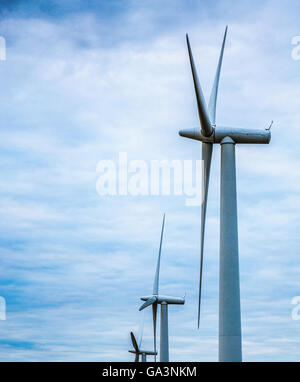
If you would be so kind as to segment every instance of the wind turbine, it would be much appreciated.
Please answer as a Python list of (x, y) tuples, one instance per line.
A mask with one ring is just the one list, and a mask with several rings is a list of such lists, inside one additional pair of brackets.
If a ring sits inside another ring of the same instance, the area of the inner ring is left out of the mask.
[(146, 362), (146, 356), (148, 355), (152, 355), (156, 356), (158, 352), (154, 351), (150, 351), (141, 349), (142, 335), (140, 338), (139, 343), (137, 343), (136, 339), (133, 332), (130, 332), (131, 339), (134, 350), (129, 350), (129, 352), (135, 354), (135, 362), (139, 362), (139, 357), (141, 354), (142, 358), (142, 362)]
[(197, 128), (179, 131), (179, 135), (188, 138), (202, 142), (202, 159), (204, 163), (203, 179), (204, 183), (204, 191), (201, 215), (200, 275), (199, 288), (198, 317), (198, 329), (200, 322), (200, 313), (204, 240), (207, 200), (213, 144), (221, 144), (221, 181), (220, 204), (220, 269), (219, 292), (219, 361), (242, 361), (241, 328), (240, 301), (239, 272), (237, 211), (236, 186), (235, 144), (266, 144), (270, 142), (271, 135), (269, 130), (257, 130), (216, 126), (216, 106), (219, 80), (227, 31), (226, 27), (214, 82), (207, 108), (197, 74), (188, 35), (186, 35), (187, 45), (194, 86), (201, 129)]
[(155, 275), (153, 289), (153, 293), (151, 296), (147, 296), (141, 297), (141, 301), (145, 301), (139, 309), (140, 311), (151, 305), (152, 305), (153, 324), (154, 334), (154, 351), (156, 351), (156, 331), (157, 309), (157, 305), (160, 304), (161, 306), (160, 336), (160, 362), (169, 362), (169, 351), (168, 328), (168, 304), (179, 304), (181, 305), (185, 303), (185, 297), (176, 297), (161, 295), (159, 293), (159, 280), (160, 264), (162, 244), (164, 230), (165, 218), (165, 213), (163, 217), (161, 235), (160, 242), (159, 251)]

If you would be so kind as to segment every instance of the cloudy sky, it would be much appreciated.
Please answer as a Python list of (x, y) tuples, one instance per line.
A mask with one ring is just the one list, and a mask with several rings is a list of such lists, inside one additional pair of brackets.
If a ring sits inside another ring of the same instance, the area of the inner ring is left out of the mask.
[[(186, 292), (186, 305), (169, 307), (170, 337), (170, 360), (175, 361), (217, 361), (218, 329), (219, 164), (219, 146), (214, 151), (207, 216), (207, 229), (204, 266), (202, 324), (200, 330), (196, 330), (200, 231), (200, 208), (185, 206), (185, 196), (100, 196), (97, 192), (97, 164), (101, 159), (117, 161), (119, 152), (126, 152), (129, 160), (200, 160), (200, 143), (178, 137), (178, 130), (199, 125), (185, 42), (185, 32), (189, 33), (204, 93), (208, 97), (213, 79), (224, 29), (229, 26), (218, 99), (217, 124), (264, 129), (274, 120), (271, 145), (237, 147), (238, 206), (243, 350), (244, 361), (300, 361), (300, 321), (292, 320), (292, 297), (300, 295), (299, 230), (300, 185), (299, 122), (300, 61), (292, 59), (292, 37), (300, 35), (299, 22), (300, 3), (296, 1), (277, 1), (115, 0), (55, 0), (23, 1), (1, 1), (0, 34), (6, 41), (6, 61), (0, 61), (0, 121), (0, 292), (7, 304), (7, 319), (0, 322), (0, 361), (131, 361), (129, 331), (138, 332), (142, 314), (138, 312), (139, 296), (151, 293), (163, 212), (167, 212), (160, 287), (162, 293), (181, 296)], [(151, 311), (146, 310), (143, 347), (152, 348)]]

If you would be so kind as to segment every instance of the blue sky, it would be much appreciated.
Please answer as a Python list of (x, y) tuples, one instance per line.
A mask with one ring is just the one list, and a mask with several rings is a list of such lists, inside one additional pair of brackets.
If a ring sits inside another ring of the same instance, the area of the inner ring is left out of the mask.
[[(292, 36), (299, 35), (299, 1), (258, 1), (111, 1), (9, 1), (1, 3), (0, 32), (7, 42), (7, 61), (0, 61), (1, 92), (0, 185), (0, 295), (5, 297), (7, 305), (7, 321), (0, 321), (0, 361), (131, 361), (129, 330), (137, 331), (141, 316), (138, 310), (139, 296), (151, 293), (158, 246), (162, 214), (166, 211), (166, 224), (161, 273), (161, 292), (174, 295), (187, 294), (185, 306), (170, 307), (170, 359), (174, 361), (217, 361), (218, 316), (219, 146), (214, 151), (208, 209), (203, 291), (202, 327), (196, 330), (199, 253), (200, 208), (185, 207), (184, 196), (128, 197), (100, 197), (96, 191), (96, 166), (100, 159), (116, 159), (120, 151), (127, 151), (129, 159), (200, 159), (200, 144), (178, 137), (178, 129), (199, 125), (185, 43), (185, 32), (189, 33), (204, 93), (208, 96), (215, 70), (225, 24), (229, 26), (218, 99), (217, 123), (252, 128), (265, 128), (274, 119), (271, 144), (267, 146), (237, 146), (238, 207), (244, 361), (296, 361), (300, 359), (300, 321), (292, 321), (292, 297), (300, 295), (299, 234), (300, 153), (298, 148), (300, 112), (299, 108), (300, 62), (291, 58)], [(152, 346), (151, 310), (145, 313), (144, 347)]]

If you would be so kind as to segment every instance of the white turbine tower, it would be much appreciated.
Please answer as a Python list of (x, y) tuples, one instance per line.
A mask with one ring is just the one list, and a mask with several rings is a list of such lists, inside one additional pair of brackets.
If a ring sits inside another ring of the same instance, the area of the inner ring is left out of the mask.
[(214, 82), (207, 108), (198, 78), (189, 41), (188, 35), (186, 35), (188, 51), (196, 96), (199, 119), (201, 128), (182, 130), (178, 133), (182, 136), (202, 142), (202, 159), (204, 163), (204, 193), (201, 216), (200, 274), (199, 289), (198, 318), (198, 328), (200, 321), (200, 314), (204, 237), (207, 200), (210, 170), (213, 144), (221, 144), (221, 181), (220, 204), (220, 269), (219, 292), (219, 361), (242, 361), (241, 326), (239, 276), (238, 241), (236, 186), (235, 144), (269, 144), (271, 135), (269, 130), (258, 130), (216, 126), (216, 106), (219, 80), (227, 31), (226, 27), (216, 73)]
[(159, 277), (162, 243), (164, 230), (165, 216), (164, 214), (163, 219), (159, 251), (157, 264), (152, 295), (148, 296), (141, 297), (141, 300), (146, 302), (139, 308), (140, 311), (149, 306), (152, 305), (153, 324), (154, 334), (154, 350), (156, 353), (156, 331), (157, 309), (157, 305), (160, 304), (161, 306), (160, 339), (160, 362), (169, 362), (169, 347), (168, 324), (168, 304), (179, 304), (181, 305), (185, 303), (185, 297), (176, 297), (161, 295), (159, 293)]

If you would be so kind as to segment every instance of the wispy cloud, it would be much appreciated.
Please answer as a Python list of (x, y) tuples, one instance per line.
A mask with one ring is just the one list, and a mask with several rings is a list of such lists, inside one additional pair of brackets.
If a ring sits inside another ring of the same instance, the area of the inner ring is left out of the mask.
[[(198, 125), (192, 82), (187, 59), (184, 34), (189, 32), (205, 94), (209, 93), (225, 24), (230, 24), (219, 95), (217, 122), (224, 125), (266, 127), (274, 120), (272, 143), (267, 147), (238, 146), (237, 151), (241, 283), (244, 352), (245, 361), (276, 360), (296, 360), (299, 355), (297, 336), (300, 323), (291, 319), (291, 298), (300, 292), (298, 279), (299, 225), (298, 213), (299, 201), (298, 98), (299, 64), (291, 59), (291, 37), (298, 33), (299, 5), (293, 0), (284, 5), (279, 2), (188, 2), (179, 0), (162, 2), (130, 1), (126, 9), (118, 2), (79, 2), (50, 2), (47, 8), (40, 2), (32, 2), (26, 11), (19, 1), (2, 11), (1, 33), (7, 39), (7, 60), (0, 65), (1, 90), (0, 169), (0, 203), (1, 293), (7, 300), (7, 320), (0, 322), (0, 360), (36, 360), (105, 361), (130, 360), (128, 332), (137, 328), (139, 296), (151, 291), (160, 231), (161, 218), (164, 210), (167, 215), (161, 274), (161, 291), (182, 295), (187, 292), (186, 306), (170, 308), (170, 354), (172, 360), (217, 360), (218, 312), (219, 148), (214, 153), (209, 200), (204, 271), (203, 318), (200, 332), (196, 328), (200, 213), (198, 208), (186, 208), (183, 197), (99, 197), (96, 192), (96, 163), (102, 159), (117, 159), (118, 151), (126, 151), (130, 159), (200, 159), (200, 149), (197, 143), (182, 140), (176, 133), (180, 128)], [(145, 346), (152, 346), (151, 314), (146, 316)]]

